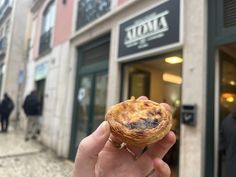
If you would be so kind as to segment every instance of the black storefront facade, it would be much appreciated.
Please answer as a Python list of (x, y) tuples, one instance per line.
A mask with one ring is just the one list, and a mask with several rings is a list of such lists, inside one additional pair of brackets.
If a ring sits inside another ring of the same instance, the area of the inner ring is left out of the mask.
[(206, 149), (205, 156), (206, 160), (205, 177), (224, 177), (228, 176), (226, 168), (227, 158), (222, 155), (219, 148), (221, 146), (220, 141), (220, 129), (223, 121), (232, 108), (233, 105), (236, 104), (236, 88), (235, 84), (236, 80), (236, 56), (234, 52), (235, 51), (236, 37), (236, 2), (228, 0), (218, 0), (220, 1), (208, 0), (208, 35), (207, 72), (207, 92), (206, 113), (207, 120), (206, 121), (206, 141), (205, 145)]

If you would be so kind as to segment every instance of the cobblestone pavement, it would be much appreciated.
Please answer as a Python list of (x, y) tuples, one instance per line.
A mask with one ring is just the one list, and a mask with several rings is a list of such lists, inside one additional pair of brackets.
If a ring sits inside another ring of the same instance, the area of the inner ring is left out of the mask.
[(10, 129), (8, 133), (0, 133), (0, 177), (70, 177), (73, 165), (71, 162), (65, 159), (58, 158), (54, 152), (47, 148), (42, 145), (36, 141), (31, 140), (27, 142), (24, 141), (24, 136), (22, 132), (18, 130), (14, 130)]

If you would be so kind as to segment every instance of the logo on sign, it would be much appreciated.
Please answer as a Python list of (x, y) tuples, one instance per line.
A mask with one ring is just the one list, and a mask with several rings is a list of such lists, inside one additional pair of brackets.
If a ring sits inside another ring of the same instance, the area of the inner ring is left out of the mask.
[(162, 38), (169, 29), (166, 17), (169, 13), (169, 12), (170, 11), (166, 10), (162, 12), (157, 14), (158, 13), (153, 13), (141, 19), (135, 21), (133, 25), (126, 28), (125, 30), (126, 34), (125, 38), (124, 43), (127, 48), (131, 47), (136, 46), (139, 48), (143, 48), (148, 47), (148, 42), (158, 38)]

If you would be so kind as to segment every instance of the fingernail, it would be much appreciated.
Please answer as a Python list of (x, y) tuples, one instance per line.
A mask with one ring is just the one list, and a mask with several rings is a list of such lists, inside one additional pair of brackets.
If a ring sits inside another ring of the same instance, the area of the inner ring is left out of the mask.
[(103, 121), (100, 125), (96, 130), (95, 132), (96, 136), (103, 136), (107, 131), (108, 126), (108, 122), (107, 121)]

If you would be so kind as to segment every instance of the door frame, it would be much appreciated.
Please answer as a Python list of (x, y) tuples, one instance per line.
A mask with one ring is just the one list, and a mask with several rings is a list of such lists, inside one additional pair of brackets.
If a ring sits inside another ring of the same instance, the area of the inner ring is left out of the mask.
[(214, 163), (214, 176), (217, 177), (219, 172), (219, 162), (218, 164), (219, 156), (219, 145), (218, 147), (219, 139), (219, 130), (220, 108), (220, 81), (221, 75), (220, 77), (221, 71), (221, 67), (220, 69), (221, 64), (220, 53), (219, 49), (218, 49), (215, 55), (215, 78), (214, 76), (215, 82), (215, 88), (214, 90), (216, 94), (215, 95), (215, 100), (214, 111), (215, 117), (214, 132), (214, 144), (215, 148), (214, 155), (215, 158)]
[[(79, 76), (79, 80), (77, 92), (77, 95), (75, 97), (77, 101), (78, 91), (81, 86), (81, 82), (83, 77), (86, 76), (90, 76), (91, 78), (91, 93), (89, 102), (89, 106), (88, 123), (86, 133), (89, 134), (91, 134), (93, 130), (93, 125), (94, 121), (93, 117), (94, 113), (94, 108), (96, 95), (95, 90), (97, 85), (96, 78), (97, 74), (108, 74), (108, 70), (107, 68), (103, 68), (103, 69), (95, 71), (96, 72), (92, 71), (91, 73), (83, 74)], [(75, 111), (76, 111), (76, 115), (78, 115), (79, 111), (80, 111), (78, 107), (77, 108)], [(80, 118), (79, 116), (76, 116), (77, 120), (77, 122), (80, 122)], [(78, 101), (74, 104), (79, 105)]]
[[(125, 67), (130, 64), (139, 63), (143, 63), (141, 62), (156, 60), (154, 59), (158, 56), (163, 58), (167, 56), (174, 55), (180, 53), (183, 57), (183, 49), (179, 49), (181, 50), (176, 50), (167, 52), (159, 55), (154, 55), (150, 57), (147, 57), (145, 58), (132, 61), (121, 63), (121, 67), (120, 80), (121, 80), (120, 85), (120, 93), (119, 102), (124, 101), (124, 89), (125, 83), (124, 85), (125, 79)], [(180, 156), (181, 158), (180, 146), (181, 138), (179, 139), (178, 150), (178, 167), (177, 172), (178, 176), (180, 175), (179, 171), (180, 167)], [(180, 89), (180, 99), (182, 102), (182, 93), (183, 89), (181, 84)], [(182, 63), (181, 70), (181, 76), (183, 76), (183, 65)], [(179, 124), (180, 132), (181, 130), (181, 119)], [(151, 75), (150, 77), (150, 84), (151, 82)], [(150, 95), (150, 92), (149, 93)]]
[[(83, 57), (83, 53), (87, 50), (92, 49), (90, 48), (95, 48), (105, 43), (110, 43), (110, 34), (107, 34), (97, 39), (77, 48), (76, 77), (74, 89), (73, 109), (72, 116), (71, 130), (70, 141), (69, 155), (69, 159), (74, 160), (76, 155), (76, 146), (77, 130), (79, 118), (78, 115), (78, 103), (77, 99), (78, 89), (79, 89), (81, 85), (81, 79), (83, 76), (91, 74), (92, 76), (92, 80), (96, 79), (94, 78), (97, 72), (108, 72), (108, 64), (109, 58), (105, 59), (104, 61), (86, 66), (82, 66)], [(95, 83), (96, 82), (92, 83), (91, 91), (94, 91), (95, 87)], [(92, 95), (90, 99), (90, 105), (94, 100), (94, 94)]]
[(212, 0), (208, 0), (207, 3), (207, 31), (206, 29), (207, 35), (207, 52), (206, 85), (205, 90), (206, 88), (206, 106), (205, 104), (206, 109), (205, 116), (206, 114), (205, 127), (206, 127), (205, 138), (204, 156), (205, 158), (203, 166), (204, 166), (203, 177), (216, 177), (216, 168), (215, 163), (217, 157), (215, 156), (216, 150), (215, 144), (217, 143), (215, 137), (216, 130), (215, 129), (217, 116), (216, 111), (217, 108), (215, 100), (216, 100), (216, 94), (218, 94), (215, 87), (217, 82), (215, 76), (217, 68), (217, 54), (219, 47), (228, 44), (232, 43), (236, 43), (236, 26), (225, 28), (223, 25), (223, 10), (222, 6), (223, 0), (218, 1)]

